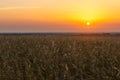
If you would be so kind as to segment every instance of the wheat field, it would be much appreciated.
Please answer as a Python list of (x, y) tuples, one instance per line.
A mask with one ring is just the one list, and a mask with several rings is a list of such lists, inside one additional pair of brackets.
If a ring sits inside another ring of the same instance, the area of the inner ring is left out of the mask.
[(120, 80), (120, 35), (108, 35), (103, 34), (99, 35), (0, 35), (0, 80)]

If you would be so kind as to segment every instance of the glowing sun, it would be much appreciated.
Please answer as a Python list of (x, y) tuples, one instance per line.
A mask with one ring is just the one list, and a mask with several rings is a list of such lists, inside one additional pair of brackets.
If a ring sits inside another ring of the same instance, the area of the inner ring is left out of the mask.
[(90, 22), (86, 22), (86, 25), (89, 26), (92, 24)]

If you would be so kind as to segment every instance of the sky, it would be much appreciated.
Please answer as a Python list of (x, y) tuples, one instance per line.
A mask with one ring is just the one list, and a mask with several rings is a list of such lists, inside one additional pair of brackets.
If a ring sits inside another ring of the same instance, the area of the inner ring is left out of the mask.
[[(0, 32), (120, 32), (120, 0), (0, 0)], [(89, 22), (89, 26), (88, 24)]]

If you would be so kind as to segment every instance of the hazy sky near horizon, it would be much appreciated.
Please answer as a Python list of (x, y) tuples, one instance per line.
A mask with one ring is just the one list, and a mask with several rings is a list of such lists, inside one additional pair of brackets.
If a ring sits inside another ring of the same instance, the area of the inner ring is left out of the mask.
[[(120, 0), (0, 0), (0, 32), (120, 32)], [(89, 26), (85, 25), (88, 21), (91, 25)]]

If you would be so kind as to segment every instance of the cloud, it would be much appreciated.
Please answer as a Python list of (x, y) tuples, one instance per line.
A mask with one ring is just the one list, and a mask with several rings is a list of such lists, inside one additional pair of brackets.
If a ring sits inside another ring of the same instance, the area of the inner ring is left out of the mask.
[(0, 5), (0, 8), (4, 8), (4, 6)]
[(39, 9), (41, 7), (33, 6), (28, 6), (20, 7), (22, 6), (10, 7), (6, 7), (0, 6), (0, 10), (4, 10), (15, 9), (35, 9), (33, 8), (37, 9), (35, 8)]

